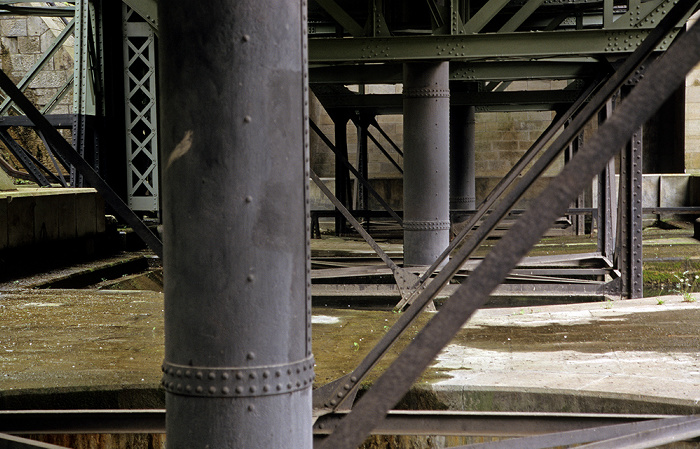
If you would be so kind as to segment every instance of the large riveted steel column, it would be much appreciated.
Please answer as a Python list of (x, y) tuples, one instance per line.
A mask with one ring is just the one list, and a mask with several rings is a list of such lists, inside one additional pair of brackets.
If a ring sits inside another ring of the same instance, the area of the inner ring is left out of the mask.
[(312, 448), (311, 393), (313, 374), (310, 327), (309, 239), (306, 19), (306, 2), (301, 0), (210, 0), (203, 9), (200, 0), (174, 0), (160, 7), (160, 59), (165, 295), (165, 355), (163, 382), (166, 392), (167, 448)]
[[(454, 211), (469, 210), (475, 210), (475, 106), (453, 106), (450, 112), (450, 210)], [(465, 221), (467, 217), (463, 213), (457, 212), (452, 214), (453, 222), (458, 223)]]
[(433, 263), (449, 243), (449, 62), (440, 63), (416, 63), (404, 64), (403, 106), (404, 118), (404, 265), (410, 266), (429, 265)]

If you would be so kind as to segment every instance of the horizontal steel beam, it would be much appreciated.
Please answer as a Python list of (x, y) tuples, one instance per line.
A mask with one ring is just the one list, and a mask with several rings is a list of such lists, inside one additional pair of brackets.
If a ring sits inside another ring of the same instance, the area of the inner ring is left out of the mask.
[[(450, 106), (475, 106), (478, 112), (486, 110), (499, 110), (507, 108), (514, 108), (518, 110), (531, 109), (542, 110), (554, 110), (561, 106), (573, 103), (579, 97), (580, 92), (573, 90), (545, 90), (541, 91), (510, 91), (488, 92), (459, 92), (451, 93)], [(330, 95), (318, 93), (317, 97), (326, 110), (339, 109), (394, 111), (394, 113), (401, 113), (403, 109), (403, 98), (401, 94), (336, 94)]]
[[(604, 30), (546, 31), (527, 33), (496, 33), (444, 36), (409, 36), (386, 38), (315, 38), (309, 39), (309, 64), (328, 64), (442, 60), (456, 60), (483, 59), (501, 60), (505, 58), (549, 58), (567, 56), (611, 56), (618, 57), (622, 54), (632, 53), (652, 30), (646, 29), (608, 31)], [(655, 50), (665, 51), (679, 30), (674, 30)]]
[[(538, 279), (539, 283), (516, 283), (500, 284), (489, 296), (531, 296), (535, 297), (548, 296), (579, 296), (584, 297), (607, 295), (606, 283), (592, 282), (581, 283), (580, 280), (572, 279), (571, 281), (558, 279), (560, 283), (546, 282), (542, 279)], [(312, 298), (349, 298), (353, 300), (363, 298), (384, 298), (388, 299), (401, 298), (401, 292), (395, 284), (349, 284), (346, 279), (343, 284), (312, 284)], [(444, 299), (449, 297), (458, 289), (459, 285), (447, 285), (435, 297), (439, 299)], [(513, 277), (513, 283), (518, 279)]]
[[(515, 412), (435, 411), (431, 410), (419, 411), (392, 410), (372, 433), (379, 435), (446, 435), (521, 436), (588, 428), (616, 424), (677, 417), (674, 415), (545, 413)], [(88, 434), (165, 433), (165, 409), (150, 409), (128, 410), (109, 409), (105, 410), (34, 410), (0, 411), (0, 433), (17, 435), (30, 434)], [(330, 434), (336, 425), (347, 413), (342, 411), (320, 416), (314, 425), (314, 433), (321, 435)]]
[[(450, 81), (505, 81), (528, 80), (555, 80), (593, 78), (599, 74), (601, 63), (593, 59), (578, 58), (564, 61), (510, 61), (470, 62), (452, 61), (450, 65)], [(318, 83), (353, 84), (357, 83), (368, 84), (391, 84), (402, 83), (402, 65), (397, 63), (388, 63), (379, 65), (367, 65), (359, 64), (351, 65), (314, 67), (310, 68), (310, 80), (311, 84)]]
[[(74, 114), (51, 114), (44, 116), (54, 128), (63, 129), (68, 129), (72, 128), (74, 118)], [(0, 117), (0, 127), (24, 126), (25, 127), (35, 127), (34, 123), (26, 116), (22, 115), (20, 116), (4, 116)]]
[(0, 449), (67, 449), (63, 446), (59, 446), (28, 439), (0, 433)]
[(111, 434), (124, 433), (165, 433), (165, 410), (160, 409), (144, 410), (112, 410), (34, 410), (0, 411), (0, 433), (23, 434), (76, 434), (107, 433)]
[[(665, 415), (623, 415), (601, 414), (576, 414), (492, 412), (436, 411), (411, 411), (393, 410), (388, 413), (386, 417), (373, 431), (373, 435), (430, 435), (453, 436), (488, 436), (515, 437), (594, 428), (603, 426), (669, 418)], [(314, 425), (314, 434), (331, 434), (336, 425), (348, 413), (337, 412), (321, 416)]]

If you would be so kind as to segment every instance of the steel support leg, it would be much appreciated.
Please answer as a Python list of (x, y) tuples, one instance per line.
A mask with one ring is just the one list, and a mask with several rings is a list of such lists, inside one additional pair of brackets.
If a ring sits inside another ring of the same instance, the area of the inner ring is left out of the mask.
[[(598, 177), (598, 249), (602, 255), (612, 261), (614, 258), (614, 254), (617, 219), (617, 201), (614, 184), (615, 178), (615, 160), (611, 159), (607, 164), (605, 168)], [(599, 113), (599, 124), (603, 124), (607, 117), (611, 116), (614, 108), (614, 98), (607, 102), (605, 108)]]
[(619, 235), (616, 247), (616, 265), (622, 273), (622, 292), (624, 296), (631, 299), (643, 297), (643, 288), (642, 267), (643, 263), (642, 236), (642, 220), (643, 216), (642, 193), (642, 184), (643, 180), (642, 171), (643, 135), (641, 126), (638, 131), (634, 133), (630, 142), (621, 154), (620, 163), (619, 198), (619, 222), (618, 231)]
[[(351, 198), (350, 191), (350, 184), (349, 170), (343, 165), (343, 157), (346, 161), (348, 157), (347, 138), (347, 130), (346, 128), (348, 117), (343, 115), (334, 115), (332, 118), (334, 123), (335, 145), (337, 152), (335, 155), (335, 195), (346, 208), (352, 209), (352, 205), (349, 202)], [(346, 232), (346, 224), (345, 219), (338, 210), (335, 221), (335, 233), (338, 237)]]
[[(456, 106), (451, 108), (450, 115), (450, 210), (472, 210), (476, 209), (475, 199), (475, 108), (471, 106)], [(452, 213), (452, 223), (459, 223), (465, 221), (466, 217), (462, 214)]]
[[(369, 181), (368, 158), (368, 137), (367, 120), (362, 114), (358, 114), (357, 121), (355, 121), (357, 136), (357, 166), (358, 170), (364, 178)], [(357, 205), (356, 209), (363, 211), (369, 209), (368, 199), (368, 192), (366, 188), (362, 183), (358, 182), (355, 187), (357, 192)]]
[(440, 63), (413, 63), (404, 65), (404, 211), (404, 265), (411, 266), (429, 265), (433, 263), (449, 243), (449, 62)]
[[(306, 1), (211, 0), (204, 9), (199, 0), (176, 0), (159, 9), (162, 132), (165, 305), (165, 354), (163, 385), (166, 390), (166, 427), (168, 448), (312, 448), (311, 388), (314, 375), (311, 341), (308, 162), (308, 89), (307, 85)], [(278, 26), (282, 16), (286, 26)]]

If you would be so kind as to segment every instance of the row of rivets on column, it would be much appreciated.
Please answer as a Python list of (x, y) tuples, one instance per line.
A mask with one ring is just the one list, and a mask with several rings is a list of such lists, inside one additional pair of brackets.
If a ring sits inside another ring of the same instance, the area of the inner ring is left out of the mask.
[(429, 231), (450, 229), (450, 224), (449, 220), (445, 221), (422, 221), (404, 220), (403, 225), (404, 230), (409, 231)]
[(196, 367), (173, 364), (166, 362), (162, 365), (163, 375), (161, 384), (169, 393), (188, 396), (228, 397), (248, 397), (274, 395), (288, 393), (304, 389), (310, 387), (314, 379), (314, 360), (312, 356), (303, 360), (289, 364), (240, 368), (226, 367)]
[(450, 93), (449, 89), (445, 89), (425, 88), (422, 87), (418, 88), (408, 88), (404, 87), (403, 94), (404, 98), (450, 98)]

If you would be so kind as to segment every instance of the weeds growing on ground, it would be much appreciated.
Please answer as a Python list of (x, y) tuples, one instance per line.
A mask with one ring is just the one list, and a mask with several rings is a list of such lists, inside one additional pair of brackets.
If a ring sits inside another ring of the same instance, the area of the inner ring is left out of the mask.
[(683, 302), (694, 302), (695, 300), (691, 294), (700, 278), (700, 275), (690, 275), (688, 269), (680, 275), (676, 274), (674, 276), (677, 280), (675, 287), (674, 293), (680, 294), (683, 298)]

